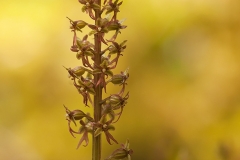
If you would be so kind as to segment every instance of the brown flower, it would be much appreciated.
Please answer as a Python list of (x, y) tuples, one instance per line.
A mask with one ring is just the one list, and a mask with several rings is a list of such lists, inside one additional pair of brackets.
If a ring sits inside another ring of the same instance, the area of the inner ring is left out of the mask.
[(95, 138), (96, 137), (102, 133), (103, 132), (105, 133), (106, 139), (109, 144), (112, 145), (111, 140), (118, 144), (117, 140), (115, 139), (114, 138), (110, 133), (109, 130), (115, 130), (115, 128), (113, 125), (112, 126), (110, 121), (106, 121), (106, 115), (103, 115), (99, 122), (96, 124), (95, 125), (97, 128), (94, 133)]
[(88, 13), (91, 18), (95, 20), (95, 17), (93, 13), (93, 10), (100, 10), (101, 7), (97, 4), (96, 5), (95, 0), (78, 0), (82, 5), (83, 3), (82, 11)]

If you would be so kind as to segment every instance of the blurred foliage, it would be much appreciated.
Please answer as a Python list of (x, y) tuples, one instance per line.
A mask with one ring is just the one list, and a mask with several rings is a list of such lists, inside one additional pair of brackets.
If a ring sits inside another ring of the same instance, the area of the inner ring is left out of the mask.
[[(127, 18), (124, 23), (129, 27), (122, 31), (119, 41), (127, 39), (127, 48), (119, 61), (118, 71), (123, 71), (129, 66), (130, 77), (127, 88), (130, 92), (129, 104), (124, 109), (123, 115), (116, 127), (116, 132), (111, 132), (118, 141), (124, 143), (127, 136), (130, 141), (130, 147), (134, 150), (133, 159), (156, 160), (236, 160), (240, 159), (240, 128), (240, 65), (240, 1), (236, 0), (209, 1), (191, 0), (154, 0), (144, 1), (124, 0), (121, 11), (120, 18)], [(14, 160), (41, 160), (90, 159), (91, 145), (86, 148), (75, 149), (79, 139), (72, 138), (68, 131), (63, 104), (72, 109), (79, 107), (89, 112), (90, 110), (82, 105), (82, 97), (77, 92), (67, 77), (67, 73), (62, 66), (73, 67), (80, 63), (70, 51), (71, 40), (72, 36), (66, 16), (74, 20), (81, 19), (87, 20), (87, 16), (81, 12), (81, 6), (77, 1), (53, 0), (33, 1), (27, 0), (1, 1), (0, 28), (0, 74), (0, 155), (1, 159)], [(109, 146), (104, 140), (103, 145), (103, 157), (107, 157), (118, 145)], [(117, 88), (110, 85), (108, 91), (109, 95)]]

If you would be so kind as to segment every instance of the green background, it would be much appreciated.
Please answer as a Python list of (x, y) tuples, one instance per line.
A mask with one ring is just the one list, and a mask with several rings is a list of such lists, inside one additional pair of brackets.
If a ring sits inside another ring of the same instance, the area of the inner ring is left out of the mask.
[[(112, 134), (120, 143), (124, 143), (129, 138), (131, 147), (134, 151), (132, 160), (240, 160), (240, 53), (240, 0), (152, 0), (144, 1), (124, 0), (118, 17), (122, 19), (126, 18), (123, 24), (128, 26), (118, 37), (117, 41), (128, 40), (126, 49), (121, 57), (115, 73), (119, 73), (129, 67), (130, 78), (128, 82), (127, 91), (130, 91), (130, 97), (119, 122), (115, 125), (116, 129)], [(74, 138), (69, 134), (63, 104), (72, 110), (77, 108), (90, 112), (91, 108), (83, 107), (82, 98), (77, 92), (68, 76), (67, 71), (61, 66), (73, 67), (81, 64), (70, 50), (73, 34), (70, 30), (67, 16), (74, 20), (82, 19), (90, 22), (86, 14), (81, 12), (81, 6), (78, 1), (56, 0), (41, 0), (36, 1), (24, 0), (1, 1), (0, 15), (0, 158), (6, 160), (87, 160), (91, 159), (91, 140), (88, 147), (81, 146), (77, 151), (76, 147), (80, 137)], [(108, 146), (103, 135), (103, 158), (107, 156), (120, 145)], [(112, 94), (120, 90), (119, 86), (109, 85), (107, 93)], [(87, 28), (82, 31), (88, 33)], [(85, 34), (79, 33), (79, 37)]]

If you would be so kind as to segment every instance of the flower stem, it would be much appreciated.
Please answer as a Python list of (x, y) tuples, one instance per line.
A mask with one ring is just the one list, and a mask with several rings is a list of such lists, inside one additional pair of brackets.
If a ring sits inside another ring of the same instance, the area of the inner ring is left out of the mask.
[[(101, 107), (100, 102), (102, 99), (102, 87), (101, 85), (97, 85), (96, 87), (95, 85), (95, 91), (96, 93), (94, 97), (94, 116), (95, 122), (98, 122), (101, 118)], [(93, 137), (92, 156), (92, 160), (100, 160), (101, 158), (101, 135), (99, 135), (96, 137), (95, 138), (93, 133)], [(94, 35), (95, 51), (94, 62), (98, 67), (101, 63), (101, 45), (100, 36), (102, 36), (98, 33)], [(100, 18), (100, 10), (95, 10), (95, 25), (98, 18)], [(96, 74), (95, 76), (94, 74), (94, 83), (97, 84), (97, 83), (100, 78), (100, 74)], [(97, 5), (101, 5), (101, 0), (96, 0)]]

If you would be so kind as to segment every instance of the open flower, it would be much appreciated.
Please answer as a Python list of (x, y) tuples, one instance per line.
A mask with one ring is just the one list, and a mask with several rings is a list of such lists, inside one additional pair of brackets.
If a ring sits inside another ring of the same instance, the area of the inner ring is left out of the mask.
[[(112, 13), (110, 12), (114, 12), (114, 14), (112, 18), (112, 20), (116, 20), (117, 16), (117, 12), (121, 12), (119, 10), (119, 6), (124, 2), (120, 2), (118, 3), (119, 0), (115, 0), (115, 2), (112, 2), (112, 0), (109, 0), (107, 4), (103, 6), (102, 13), (105, 9), (106, 11), (107, 9), (106, 14)], [(105, 0), (104, 5), (106, 2)]]
[(81, 20), (75, 21), (74, 21), (67, 17), (70, 21), (71, 25), (70, 28), (73, 33), (74, 31), (73, 42), (73, 43), (70, 49), (70, 50), (74, 52), (78, 52), (79, 50), (77, 44), (77, 36), (76, 31), (81, 31), (81, 29), (85, 27), (87, 24), (87, 23)]
[(71, 111), (64, 105), (64, 107), (66, 111), (66, 119), (68, 122), (69, 131), (72, 136), (75, 137), (73, 133), (80, 134), (80, 132), (75, 131), (72, 129), (70, 124), (71, 124), (72, 121), (75, 125), (76, 127), (76, 120), (82, 120), (84, 118), (88, 119), (89, 121), (93, 121), (93, 117), (92, 119), (87, 113), (86, 115), (83, 111), (79, 110), (75, 110)]
[(86, 68), (81, 66), (77, 66), (77, 67), (72, 68), (74, 69), (64, 67), (68, 72), (70, 77), (72, 78), (70, 79), (76, 79), (74, 78), (80, 79), (85, 72), (92, 73), (92, 71)]
[(99, 10), (101, 8), (97, 3), (96, 5), (95, 0), (78, 0), (82, 5), (83, 3), (82, 11), (88, 13), (91, 18), (95, 20), (95, 17), (93, 13), (93, 10)]
[(96, 22), (96, 25), (88, 24), (88, 27), (92, 29), (92, 31), (88, 34), (90, 35), (97, 34), (98, 32), (99, 37), (99, 41), (100, 41), (107, 45), (107, 43), (104, 38), (105, 33), (108, 33), (110, 31), (115, 31), (115, 33), (110, 40), (107, 41), (115, 41), (115, 40), (117, 37), (118, 33), (122, 33), (119, 31), (122, 29), (124, 29), (128, 26), (122, 25), (122, 24), (124, 20), (120, 21), (117, 20), (111, 21), (110, 22), (108, 18), (98, 18)]
[(88, 59), (89, 55), (92, 59), (93, 58), (95, 53), (93, 49), (94, 47), (94, 45), (88, 41), (87, 40), (88, 36), (86, 34), (81, 41), (79, 38), (77, 38), (76, 43), (78, 47), (77, 56), (76, 54), (77, 59), (81, 59), (82, 60), (82, 64), (86, 67), (91, 67), (89, 68), (93, 69), (91, 63), (90, 65), (89, 58)]
[(120, 54), (123, 52), (126, 47), (125, 43), (127, 42), (126, 40), (121, 43), (119, 45), (118, 43), (113, 41), (108, 41), (112, 43), (113, 44), (108, 47), (109, 53), (109, 55), (117, 54), (116, 57), (109, 63), (111, 64), (115, 63), (114, 67), (116, 67), (118, 62), (119, 57), (123, 54)]
[(102, 62), (99, 66), (95, 64), (95, 69), (93, 70), (93, 74), (100, 74), (100, 77), (96, 85), (97, 87), (97, 85), (101, 85), (104, 89), (106, 93), (106, 86), (105, 75), (106, 77), (111, 76), (111, 77), (113, 76), (113, 72), (111, 71), (112, 67), (110, 65), (108, 57), (106, 57), (102, 56)]
[[(114, 122), (110, 121), (113, 123), (116, 123), (120, 118), (122, 114), (124, 106), (127, 104), (127, 100), (129, 97), (129, 92), (124, 96), (126, 97), (122, 97), (122, 96), (118, 94), (114, 94), (108, 97), (103, 100), (102, 100), (100, 104), (102, 104), (103, 110), (103, 112), (111, 117), (111, 119), (114, 119), (116, 115), (117, 116), (118, 116), (117, 120)], [(118, 110), (120, 109), (119, 113), (114, 113), (114, 116), (112, 112), (113, 111), (114, 111)]]
[(113, 125), (112, 126), (110, 121), (106, 121), (106, 115), (103, 115), (98, 123), (94, 125), (97, 127), (97, 128), (94, 133), (95, 138), (96, 137), (102, 133), (103, 132), (105, 133), (106, 139), (109, 144), (112, 145), (111, 140), (118, 144), (117, 140), (115, 139), (114, 138), (110, 133), (109, 130), (115, 130), (115, 128)]
[(82, 32), (81, 29), (85, 27), (87, 24), (85, 21), (80, 20), (74, 21), (67, 17), (70, 21), (71, 24), (70, 29), (74, 30), (72, 31), (77, 31), (75, 30)]
[[(87, 146), (89, 141), (88, 139), (88, 135), (89, 131), (91, 134), (93, 130), (93, 126), (94, 122), (93, 118), (88, 115), (90, 114), (85, 114), (83, 111), (79, 110), (75, 110), (71, 111), (65, 106), (64, 105), (67, 114), (66, 116), (66, 120), (68, 120), (68, 123), (69, 131), (74, 138), (75, 138), (74, 134), (83, 134), (78, 144), (77, 149), (81, 145), (84, 140), (87, 143), (83, 146)], [(76, 127), (77, 123), (76, 125), (76, 120), (80, 120), (79, 121), (81, 125), (81, 126), (78, 131), (73, 130), (70, 125), (72, 121), (75, 125)], [(85, 118), (85, 122), (81, 119)]]
[(106, 115), (107, 116), (111, 118), (105, 123), (112, 123), (115, 118), (115, 113), (113, 107), (112, 108), (111, 104), (109, 100), (106, 100), (102, 105), (101, 103), (102, 111), (102, 115)]
[[(90, 95), (90, 94), (95, 95), (94, 84), (92, 78), (92, 71), (88, 69), (81, 66), (76, 66), (78, 67), (72, 68), (74, 69), (68, 68), (65, 69), (68, 70), (70, 78), (73, 80), (73, 84), (77, 89), (79, 93), (83, 96), (83, 102), (87, 107), (88, 105), (88, 100), (89, 100), (91, 104), (92, 102)], [(86, 71), (88, 73), (84, 79), (83, 75)]]
[(82, 142), (86, 141), (85, 142), (85, 145), (82, 146), (86, 147), (88, 145), (89, 141), (88, 134), (91, 133), (92, 133), (93, 129), (93, 122), (90, 122), (87, 118), (85, 122), (82, 120), (80, 120), (80, 124), (82, 125), (79, 130), (79, 133), (82, 134), (83, 134), (77, 146), (77, 149), (81, 146)]
[(84, 106), (88, 106), (88, 99), (92, 105), (92, 102), (90, 94), (95, 95), (94, 85), (92, 81), (91, 74), (88, 74), (86, 78), (81, 77), (76, 83), (76, 80), (74, 79), (73, 83), (75, 87), (76, 87), (78, 91), (83, 97), (83, 103), (86, 105)]
[(97, 34), (98, 32), (99, 38), (98, 36), (99, 40), (100, 41), (107, 45), (107, 43), (104, 38), (105, 33), (108, 33), (108, 26), (109, 22), (108, 18), (98, 18), (96, 22), (96, 25), (92, 25), (90, 24), (87, 26), (93, 30), (88, 34), (90, 35)]
[(108, 24), (108, 28), (107, 26), (108, 31), (116, 30), (115, 31), (115, 33), (110, 40), (111, 41), (115, 41), (115, 40), (117, 37), (118, 33), (122, 33), (120, 31), (121, 29), (125, 29), (127, 26), (121, 24), (125, 21), (124, 20), (118, 21), (120, 20), (113, 20), (115, 21), (110, 21)]

